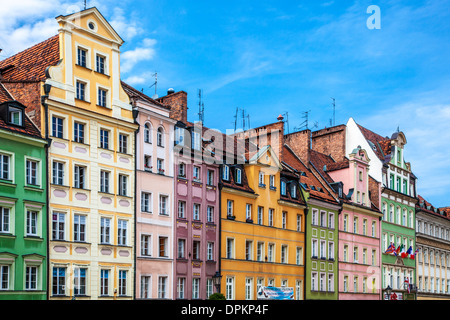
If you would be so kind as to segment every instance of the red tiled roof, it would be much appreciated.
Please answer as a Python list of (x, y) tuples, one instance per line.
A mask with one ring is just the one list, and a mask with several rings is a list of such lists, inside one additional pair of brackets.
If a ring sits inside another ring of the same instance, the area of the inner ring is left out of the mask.
[[(41, 138), (41, 134), (37, 127), (35, 126), (24, 112), (24, 127), (12, 125), (8, 123), (0, 116), (0, 129), (5, 129), (12, 132), (24, 134), (39, 138)], [(0, 81), (0, 105), (5, 104), (2, 108), (6, 108), (6, 104), (10, 101), (14, 101), (14, 99), (6, 89)]]
[(295, 154), (290, 148), (285, 145), (282, 149), (283, 161), (285, 163), (292, 168), (300, 172), (304, 172), (300, 176), (300, 183), (306, 185), (306, 190), (310, 193), (310, 197), (329, 202), (337, 203), (336, 199), (332, 195), (316, 177), (311, 171), (310, 169), (306, 167), (303, 163)]
[(146, 95), (142, 92), (134, 88), (126, 83), (122, 81), (121, 82), (122, 86), (124, 90), (128, 95), (131, 98), (138, 98), (156, 105), (168, 109), (166, 110), (170, 110), (170, 106), (162, 104), (162, 103)]
[(60, 61), (59, 44), (59, 34), (52, 37), (25, 50), (14, 55), (4, 60), (0, 61), (0, 73), (4, 82), (38, 81), (44, 80), (46, 77), (45, 71), (47, 67), (56, 65)]
[(361, 125), (357, 124), (365, 138), (372, 143), (375, 147), (374, 151), (379, 159), (383, 161), (385, 160), (385, 156), (391, 153), (390, 142), (392, 140), (387, 137), (383, 137), (377, 134), (372, 131), (367, 129)]
[[(445, 208), (437, 208), (427, 201), (420, 195), (418, 195), (418, 199), (419, 199), (418, 203), (416, 203), (416, 209), (433, 215), (438, 216), (445, 218), (450, 219), (450, 209), (449, 207)], [(443, 211), (443, 215), (439, 212)], [(436, 208), (437, 212), (434, 211)]]

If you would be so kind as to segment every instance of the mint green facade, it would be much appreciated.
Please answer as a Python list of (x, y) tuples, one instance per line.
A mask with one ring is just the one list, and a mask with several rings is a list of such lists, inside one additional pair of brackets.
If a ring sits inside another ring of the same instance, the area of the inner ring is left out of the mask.
[[(305, 285), (305, 300), (338, 300), (338, 218), (340, 207), (336, 201), (335, 205), (309, 197), (307, 204), (308, 212), (306, 216), (306, 228)], [(321, 215), (325, 215), (322, 219)]]
[(1, 217), (0, 242), (0, 300), (45, 300), (47, 296), (47, 202), (46, 155), (45, 140), (29, 135), (1, 129), (0, 134), (0, 154), (3, 167), (0, 182), (0, 213)]
[[(387, 299), (386, 289), (389, 285), (397, 299), (408, 300), (412, 300), (416, 299), (416, 292), (414, 288), (416, 276), (416, 261), (408, 256), (404, 258), (403, 257), (385, 253), (389, 245), (393, 242), (395, 249), (402, 245), (407, 252), (410, 247), (413, 255), (416, 249), (415, 236), (415, 205), (417, 201), (416, 194), (416, 179), (411, 170), (411, 165), (404, 160), (404, 146), (406, 143), (406, 138), (402, 132), (398, 132), (392, 136), (391, 158), (383, 170), (383, 187), (381, 197), (381, 206), (383, 214), (381, 239), (382, 243), (382, 279), (383, 299)], [(408, 283), (414, 286), (408, 292), (407, 287)]]

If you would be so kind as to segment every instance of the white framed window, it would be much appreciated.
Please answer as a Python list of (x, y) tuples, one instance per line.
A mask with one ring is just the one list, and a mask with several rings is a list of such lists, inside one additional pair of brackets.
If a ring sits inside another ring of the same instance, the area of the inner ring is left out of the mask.
[(57, 161), (53, 161), (52, 171), (53, 175), (53, 184), (58, 185), (64, 185), (64, 170), (65, 164), (62, 162)]
[(282, 228), (285, 229), (287, 228), (287, 212), (283, 211), (282, 214)]
[(74, 280), (74, 295), (78, 296), (82, 296), (86, 295), (87, 281), (87, 268), (75, 267), (74, 270), (74, 276), (73, 274)]
[(228, 277), (227, 275), (226, 280), (226, 286), (225, 291), (226, 299), (229, 300), (234, 300), (235, 285), (235, 281), (234, 277)]
[(200, 204), (198, 204), (194, 203), (193, 206), (193, 219), (196, 220), (200, 220)]
[(236, 180), (235, 182), (239, 184), (243, 183), (242, 182), (242, 170), (240, 168), (236, 168), (235, 172)]
[(296, 228), (298, 232), (301, 232), (302, 230), (302, 216), (301, 214), (297, 214), (297, 228)]
[(313, 258), (317, 258), (318, 256), (318, 240), (316, 239), (312, 239), (311, 253), (312, 257)]
[(31, 185), (37, 186), (40, 185), (39, 175), (40, 169), (40, 161), (34, 160), (27, 158), (26, 161), (26, 184)]
[(162, 147), (164, 147), (164, 131), (162, 127), (159, 127), (157, 130), (157, 146)]
[(184, 219), (186, 217), (185, 213), (186, 215), (186, 202), (184, 201), (178, 201), (178, 218), (180, 218)]
[(127, 196), (128, 176), (121, 174), (119, 174), (118, 177), (119, 177), (118, 181), (119, 183), (119, 187), (118, 194), (121, 196)]
[(141, 210), (142, 212), (151, 213), (151, 203), (152, 205), (151, 199), (151, 195), (153, 194), (146, 192), (142, 192), (141, 195)]
[(260, 171), (259, 174), (259, 186), (265, 186), (265, 175), (263, 171)]
[(74, 241), (83, 242), (87, 241), (86, 240), (86, 215), (74, 214), (74, 219), (73, 223), (74, 229)]
[(258, 262), (259, 261), (262, 262), (264, 258), (264, 242), (258, 242), (257, 245), (257, 254), (256, 258)]
[(57, 295), (65, 295), (66, 291), (65, 292), (66, 284), (66, 268), (64, 267), (60, 267), (54, 266), (52, 270), (52, 295), (56, 296)]
[(73, 140), (76, 142), (81, 143), (85, 143), (85, 125), (86, 124), (75, 121), (74, 120), (73, 127), (74, 125)]
[(27, 214), (26, 231), (26, 235), (29, 236), (38, 236), (38, 220), (39, 212), (34, 210), (27, 210)]
[(222, 179), (228, 181), (229, 181), (229, 166), (225, 165), (223, 165), (222, 170)]
[(245, 300), (253, 300), (253, 278), (246, 278), (245, 281)]
[(77, 65), (87, 68), (89, 68), (90, 67), (89, 62), (89, 50), (78, 46), (77, 49)]
[(262, 225), (263, 223), (263, 216), (264, 208), (260, 206), (258, 206), (257, 219), (257, 224)]
[(288, 246), (286, 245), (282, 245), (281, 248), (281, 263), (288, 263)]
[(86, 185), (87, 169), (85, 166), (75, 165), (74, 168), (74, 187), (77, 188), (81, 189), (85, 189)]
[(214, 171), (210, 170), (208, 170), (207, 173), (207, 184), (211, 186), (214, 185)]
[(318, 210), (314, 208), (312, 210), (312, 222), (311, 220), (312, 225), (318, 225)]
[(100, 148), (105, 149), (109, 149), (109, 139), (110, 131), (105, 129), (100, 129)]
[(118, 280), (119, 288), (119, 293), (118, 291), (119, 296), (127, 296), (127, 282), (128, 274), (127, 270), (119, 270), (119, 282)]
[(141, 240), (140, 244), (141, 248), (141, 252), (140, 250), (142, 256), (151, 256), (151, 235), (145, 234), (141, 234)]
[(193, 278), (192, 283), (192, 299), (199, 299), (200, 281), (200, 279), (198, 278)]
[(141, 275), (140, 286), (140, 297), (143, 299), (147, 299), (151, 298), (151, 276), (145, 275)]
[(168, 200), (168, 196), (166, 195), (160, 195), (159, 198), (159, 215), (167, 216), (169, 215), (169, 211), (168, 204), (169, 204)]
[(186, 278), (182, 277), (179, 277), (177, 280), (177, 298), (180, 299), (184, 299), (185, 297), (185, 288)]
[(311, 290), (314, 291), (318, 291), (318, 276), (317, 272), (312, 272), (311, 275)]
[(274, 210), (273, 208), (269, 208), (268, 213), (268, 225), (272, 227), (274, 226)]
[(166, 276), (159, 276), (158, 279), (158, 298), (161, 299), (166, 299), (167, 297), (167, 287), (168, 277)]
[(296, 247), (296, 264), (299, 265), (303, 265), (303, 247)]
[(29, 266), (27, 265), (25, 269), (25, 290), (37, 290), (38, 288), (38, 267), (36, 266)]
[(207, 242), (207, 260), (209, 261), (213, 261), (214, 259), (214, 242)]
[(10, 233), (11, 230), (12, 232), (11, 223), (11, 208), (7, 207), (0, 206), (0, 233)]
[(234, 239), (232, 238), (227, 238), (226, 241), (226, 257), (229, 259), (233, 259), (234, 257), (234, 251), (235, 253), (234, 246)]
[(252, 220), (252, 205), (250, 204), (246, 204), (246, 220)]
[(98, 87), (97, 90), (97, 105), (103, 107), (108, 107), (108, 102), (109, 92), (107, 89), (100, 87)]
[(110, 244), (111, 242), (111, 218), (101, 217), (100, 226), (100, 243), (103, 244)]
[(198, 181), (202, 180), (200, 178), (200, 167), (196, 166), (193, 166), (193, 179)]
[(66, 214), (62, 212), (53, 212), (52, 215), (52, 239), (55, 240), (65, 240), (65, 218)]
[(185, 178), (186, 176), (186, 164), (184, 163), (180, 163), (178, 167), (178, 176), (181, 177)]
[(233, 203), (235, 203), (231, 200), (227, 200), (227, 216), (233, 216)]
[(119, 133), (119, 152), (125, 154), (129, 153), (128, 152), (128, 135), (121, 133)]
[(158, 238), (159, 244), (159, 257), (168, 257), (168, 241), (169, 241), (167, 236), (159, 236), (159, 240)]
[(13, 170), (12, 169), (13, 161), (11, 161), (12, 157), (10, 154), (8, 154), (0, 153), (0, 179), (7, 180), (13, 180), (12, 178), (12, 174)]
[(118, 234), (118, 245), (123, 245), (123, 246), (127, 245), (127, 238), (128, 222), (129, 221), (125, 220), (118, 219), (118, 226), (117, 230)]
[(268, 262), (274, 262), (275, 254), (275, 244), (273, 243), (269, 243), (268, 246)]
[(80, 80), (76, 80), (76, 99), (84, 101), (87, 101), (86, 98), (89, 95), (87, 94), (88, 88), (88, 83)]
[(110, 270), (108, 269), (101, 269), (100, 276), (100, 296), (109, 296), (109, 288), (110, 288), (109, 284), (109, 280)]
[(109, 171), (101, 170), (100, 173), (100, 192), (107, 193), (109, 193), (110, 190), (109, 185), (110, 177), (110, 173)]
[(253, 260), (253, 242), (249, 240), (246, 240), (245, 247), (245, 259), (248, 261)]
[(208, 206), (207, 209), (207, 222), (212, 223), (214, 222), (214, 207), (210, 206)]

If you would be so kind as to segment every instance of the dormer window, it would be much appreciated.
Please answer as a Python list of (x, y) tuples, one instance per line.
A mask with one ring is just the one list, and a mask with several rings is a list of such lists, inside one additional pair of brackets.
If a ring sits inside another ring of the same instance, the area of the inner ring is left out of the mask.
[(175, 145), (184, 145), (184, 129), (179, 127), (176, 127), (175, 130)]
[(228, 181), (229, 181), (229, 167), (226, 165), (224, 165), (222, 169), (222, 179)]
[(242, 182), (241, 183), (242, 179), (242, 173), (241, 169), (237, 168), (236, 167), (235, 176), (236, 183), (241, 184)]
[(297, 196), (296, 186), (293, 182), (291, 185), (291, 196), (292, 198), (296, 198)]
[(286, 183), (285, 181), (281, 181), (281, 195), (285, 196), (286, 194)]
[(8, 118), (10, 123), (15, 125), (22, 126), (23, 124), (23, 110), (19, 108), (13, 107), (10, 106), (8, 112)]

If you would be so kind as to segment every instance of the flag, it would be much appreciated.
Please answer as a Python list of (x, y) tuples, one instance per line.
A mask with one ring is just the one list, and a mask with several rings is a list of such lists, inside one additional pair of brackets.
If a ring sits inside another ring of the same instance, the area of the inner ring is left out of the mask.
[(417, 248), (414, 253), (415, 254), (411, 254), (410, 257), (410, 259), (414, 260), (416, 255), (419, 251)]
[(411, 256), (412, 252), (412, 246), (410, 246), (406, 253), (406, 256), (409, 257)]
[(407, 257), (407, 253), (406, 253), (405, 248), (402, 243), (401, 249), (401, 253), (400, 253), (402, 258), (406, 258)]
[(407, 286), (407, 292), (410, 293), (409, 278), (407, 277), (406, 276), (405, 283)]
[(400, 254), (401, 246), (399, 245), (396, 250), (395, 249), (394, 255), (397, 256)]
[(395, 250), (395, 248), (393, 244), (394, 243), (390, 243), (390, 244), (385, 253), (388, 254), (393, 254)]

